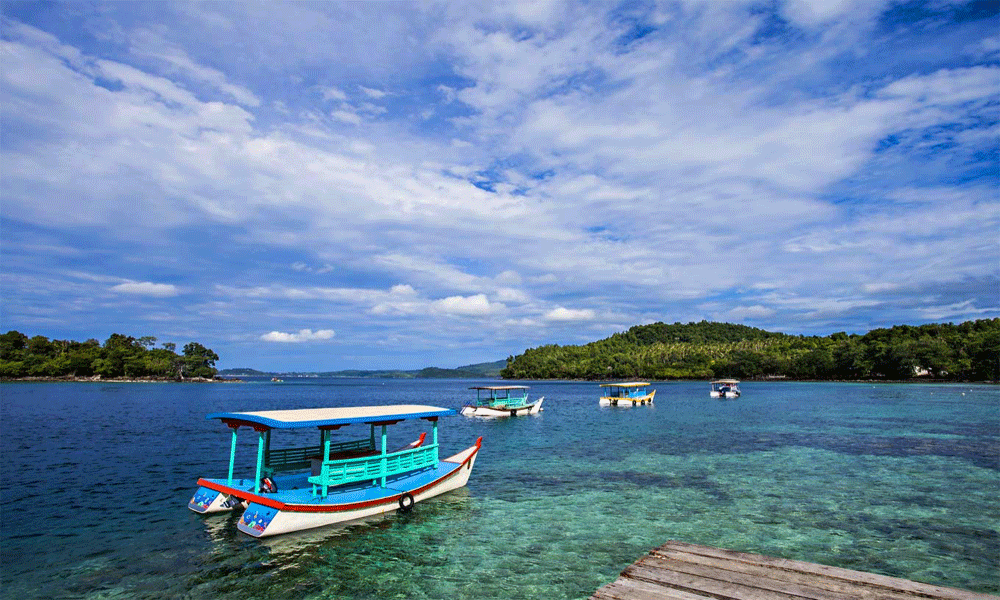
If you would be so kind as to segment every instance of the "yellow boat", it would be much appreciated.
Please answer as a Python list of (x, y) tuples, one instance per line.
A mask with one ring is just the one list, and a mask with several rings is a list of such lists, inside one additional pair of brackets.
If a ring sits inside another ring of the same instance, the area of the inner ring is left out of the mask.
[(656, 391), (655, 389), (649, 390), (650, 383), (645, 382), (623, 382), (619, 383), (600, 384), (600, 387), (609, 389), (602, 396), (599, 401), (599, 406), (617, 406), (628, 407), (648, 404), (652, 404)]

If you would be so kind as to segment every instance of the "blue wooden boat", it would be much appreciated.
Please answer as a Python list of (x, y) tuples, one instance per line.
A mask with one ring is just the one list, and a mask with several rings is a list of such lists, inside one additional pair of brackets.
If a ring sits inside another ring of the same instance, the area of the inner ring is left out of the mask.
[[(456, 414), (454, 410), (424, 405), (396, 405), (217, 413), (209, 414), (207, 419), (218, 419), (232, 429), (228, 477), (198, 480), (198, 489), (187, 506), (197, 513), (218, 513), (242, 507), (244, 511), (236, 526), (239, 530), (257, 538), (360, 519), (397, 510), (407, 513), (416, 503), (466, 485), (482, 442), (481, 436), (474, 445), (448, 458), (439, 459), (438, 422), (440, 417)], [(426, 443), (426, 432), (417, 440), (395, 451), (388, 451), (387, 427), (408, 419), (423, 419), (431, 424), (431, 441)], [(234, 477), (237, 435), (242, 426), (257, 432), (257, 452), (253, 479)], [(319, 433), (319, 444), (315, 446), (276, 449), (271, 447), (272, 430), (316, 428)], [(367, 438), (334, 442), (332, 432), (351, 425), (369, 425)]]
[(656, 390), (649, 391), (650, 382), (622, 382), (616, 383), (601, 384), (600, 388), (608, 388), (603, 391), (599, 401), (599, 406), (632, 407), (638, 405), (652, 404)]

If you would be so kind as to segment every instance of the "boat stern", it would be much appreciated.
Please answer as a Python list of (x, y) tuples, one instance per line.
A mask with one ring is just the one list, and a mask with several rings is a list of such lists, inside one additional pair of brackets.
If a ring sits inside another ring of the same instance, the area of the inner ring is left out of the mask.
[(237, 524), (237, 529), (242, 532), (255, 537), (263, 537), (269, 535), (273, 535), (281, 532), (275, 531), (268, 532), (268, 528), (272, 523), (280, 511), (276, 508), (272, 508), (253, 502), (251, 502), (241, 516)]
[(188, 508), (193, 511), (200, 513), (211, 513), (228, 511), (232, 509), (232, 505), (227, 503), (229, 496), (221, 492), (205, 487), (199, 487), (191, 499), (188, 504)]

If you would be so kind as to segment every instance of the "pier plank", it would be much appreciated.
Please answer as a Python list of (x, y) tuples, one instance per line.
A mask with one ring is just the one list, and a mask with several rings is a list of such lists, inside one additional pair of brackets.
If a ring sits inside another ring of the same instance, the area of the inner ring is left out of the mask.
[(813, 587), (828, 592), (832, 598), (843, 598), (845, 594), (854, 594), (860, 585), (864, 588), (869, 588), (867, 597), (877, 598), (881, 600), (912, 600), (916, 597), (923, 598), (924, 596), (915, 596), (911, 593), (831, 576), (785, 567), (766, 566), (755, 563), (716, 558), (702, 555), (671, 550), (665, 550), (661, 547), (654, 550), (651, 556), (677, 561), (677, 570), (688, 572), (683, 563), (711, 568), (727, 570), (753, 578), (764, 578), (786, 583)]
[(1000, 600), (998, 596), (927, 584), (887, 576), (804, 562), (674, 541), (668, 541), (622, 571), (620, 578), (596, 591), (591, 600), (893, 600)]
[(766, 556), (675, 541), (669, 541), (650, 553), (673, 549), (692, 554), (726, 559), (731, 561), (768, 566), (776, 569), (820, 575), (829, 578), (893, 590), (921, 597), (945, 600), (997, 600), (997, 596), (978, 593), (960, 589), (927, 584), (889, 576), (806, 562)]
[(717, 600), (715, 597), (692, 593), (681, 590), (665, 587), (655, 584), (635, 579), (626, 579), (622, 578), (603, 587), (590, 598), (597, 600), (631, 600), (639, 597), (645, 600)]

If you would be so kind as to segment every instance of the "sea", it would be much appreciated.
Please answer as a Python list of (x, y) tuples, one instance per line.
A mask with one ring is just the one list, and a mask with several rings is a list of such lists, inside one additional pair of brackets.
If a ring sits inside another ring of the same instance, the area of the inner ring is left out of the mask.
[[(598, 407), (599, 386), (592, 382), (528, 382), (531, 397), (545, 396), (541, 415), (501, 419), (447, 417), (440, 422), (442, 457), (458, 452), (483, 437), (482, 449), (466, 488), (417, 504), (412, 512), (258, 540), (236, 531), (236, 515), (204, 516), (187, 509), (198, 478), (226, 476), (231, 430), (205, 415), (214, 412), (359, 405), (426, 404), (457, 409), (474, 394), (468, 387), (497, 381), (286, 378), (282, 383), (253, 379), (240, 383), (3, 383), (0, 395), (0, 596), (12, 599), (559, 599), (584, 599), (657, 545), (676, 540), (866, 571), (993, 594), (1000, 594), (1000, 386), (968, 384), (744, 382), (739, 400), (710, 399), (708, 382), (655, 382), (655, 404), (636, 408)], [(237, 474), (252, 477), (255, 437), (241, 429)], [(390, 447), (411, 441), (428, 425), (423, 421), (390, 427)], [(344, 439), (367, 437), (367, 426), (339, 430)], [(311, 445), (319, 438), (310, 431), (287, 445)]]

